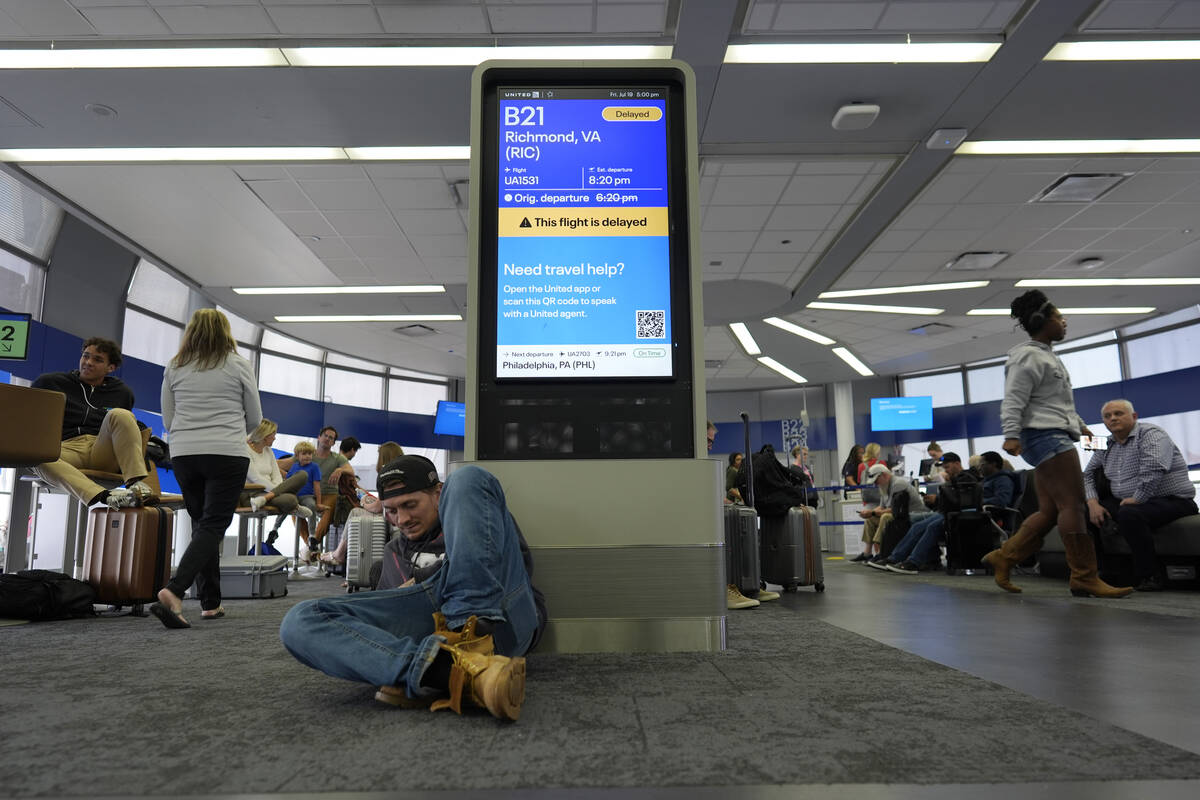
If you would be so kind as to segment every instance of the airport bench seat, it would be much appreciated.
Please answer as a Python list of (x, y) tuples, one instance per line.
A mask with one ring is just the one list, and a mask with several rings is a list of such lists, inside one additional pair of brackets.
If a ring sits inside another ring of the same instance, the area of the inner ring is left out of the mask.
[[(1174, 565), (1189, 566), (1194, 569), (1200, 566), (1200, 513), (1183, 517), (1155, 530), (1154, 535), (1156, 553), (1165, 566), (1170, 567)], [(1051, 575), (1067, 573), (1064, 548), (1057, 528), (1053, 528), (1047, 536), (1039, 557), (1043, 573)], [(1124, 538), (1114, 532), (1102, 533), (1100, 544), (1102, 555), (1122, 561), (1128, 561), (1130, 550)]]

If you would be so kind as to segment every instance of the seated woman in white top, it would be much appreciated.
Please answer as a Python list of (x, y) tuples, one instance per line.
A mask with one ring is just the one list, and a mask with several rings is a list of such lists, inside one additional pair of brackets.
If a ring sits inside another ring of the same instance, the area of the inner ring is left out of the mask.
[(300, 472), (287, 479), (283, 479), (277, 460), (271, 448), (277, 433), (277, 424), (268, 419), (264, 419), (247, 438), (247, 454), (250, 460), (247, 478), (248, 483), (272, 488), (264, 493), (259, 490), (245, 490), (239, 500), (240, 508), (248, 505), (256, 512), (268, 503), (281, 511), (271, 531), (276, 533), (288, 514), (297, 513), (308, 519), (313, 513), (298, 503), (296, 493), (308, 479), (307, 473)]

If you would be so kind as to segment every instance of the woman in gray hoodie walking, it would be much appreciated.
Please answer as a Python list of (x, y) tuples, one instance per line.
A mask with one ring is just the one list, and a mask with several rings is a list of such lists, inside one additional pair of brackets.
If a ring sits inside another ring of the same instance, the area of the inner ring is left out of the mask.
[(1085, 525), (1082, 472), (1074, 442), (1091, 433), (1075, 409), (1070, 376), (1060, 359), (1054, 354), (1050, 343), (1063, 340), (1068, 324), (1042, 291), (1030, 290), (1011, 303), (1011, 314), (1032, 338), (1010, 349), (1005, 369), (1005, 393), (1000, 407), (1005, 451), (1014, 456), (1021, 455), (1034, 466), (1039, 507), (1001, 547), (984, 556), (983, 561), (993, 567), (996, 584), (1010, 593), (1022, 590), (1010, 582), (1010, 569), (1040, 549), (1051, 527), (1057, 524), (1070, 570), (1069, 590), (1075, 596), (1122, 597), (1133, 591), (1128, 588), (1113, 588), (1098, 577), (1095, 549)]

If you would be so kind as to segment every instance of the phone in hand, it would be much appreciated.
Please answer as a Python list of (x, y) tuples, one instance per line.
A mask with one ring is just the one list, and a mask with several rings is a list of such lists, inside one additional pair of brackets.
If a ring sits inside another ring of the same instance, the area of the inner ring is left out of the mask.
[(1081, 442), (1082, 446), (1085, 451), (1107, 450), (1107, 437), (1091, 436), (1081, 436)]

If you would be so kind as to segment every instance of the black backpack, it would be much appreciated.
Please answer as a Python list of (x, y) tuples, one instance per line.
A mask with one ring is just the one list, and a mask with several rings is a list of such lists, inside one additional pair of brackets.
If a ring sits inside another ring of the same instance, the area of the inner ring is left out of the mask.
[(780, 516), (786, 514), (792, 507), (806, 504), (810, 500), (806, 495), (811, 494), (789, 469), (778, 460), (772, 445), (766, 443), (760, 451), (744, 459), (737, 478), (737, 489), (746, 497), (746, 470), (750, 464), (753, 468), (754, 493), (753, 504), (760, 516)]
[(44, 570), (22, 570), (16, 573), (0, 573), (0, 617), (38, 621), (67, 619), (94, 615), (93, 605), (97, 600), (96, 591), (92, 586), (61, 573)]
[(983, 488), (982, 483), (973, 473), (964, 470), (949, 481), (942, 483), (938, 491), (938, 510), (943, 514), (955, 513), (967, 510), (982, 510), (983, 504)]

